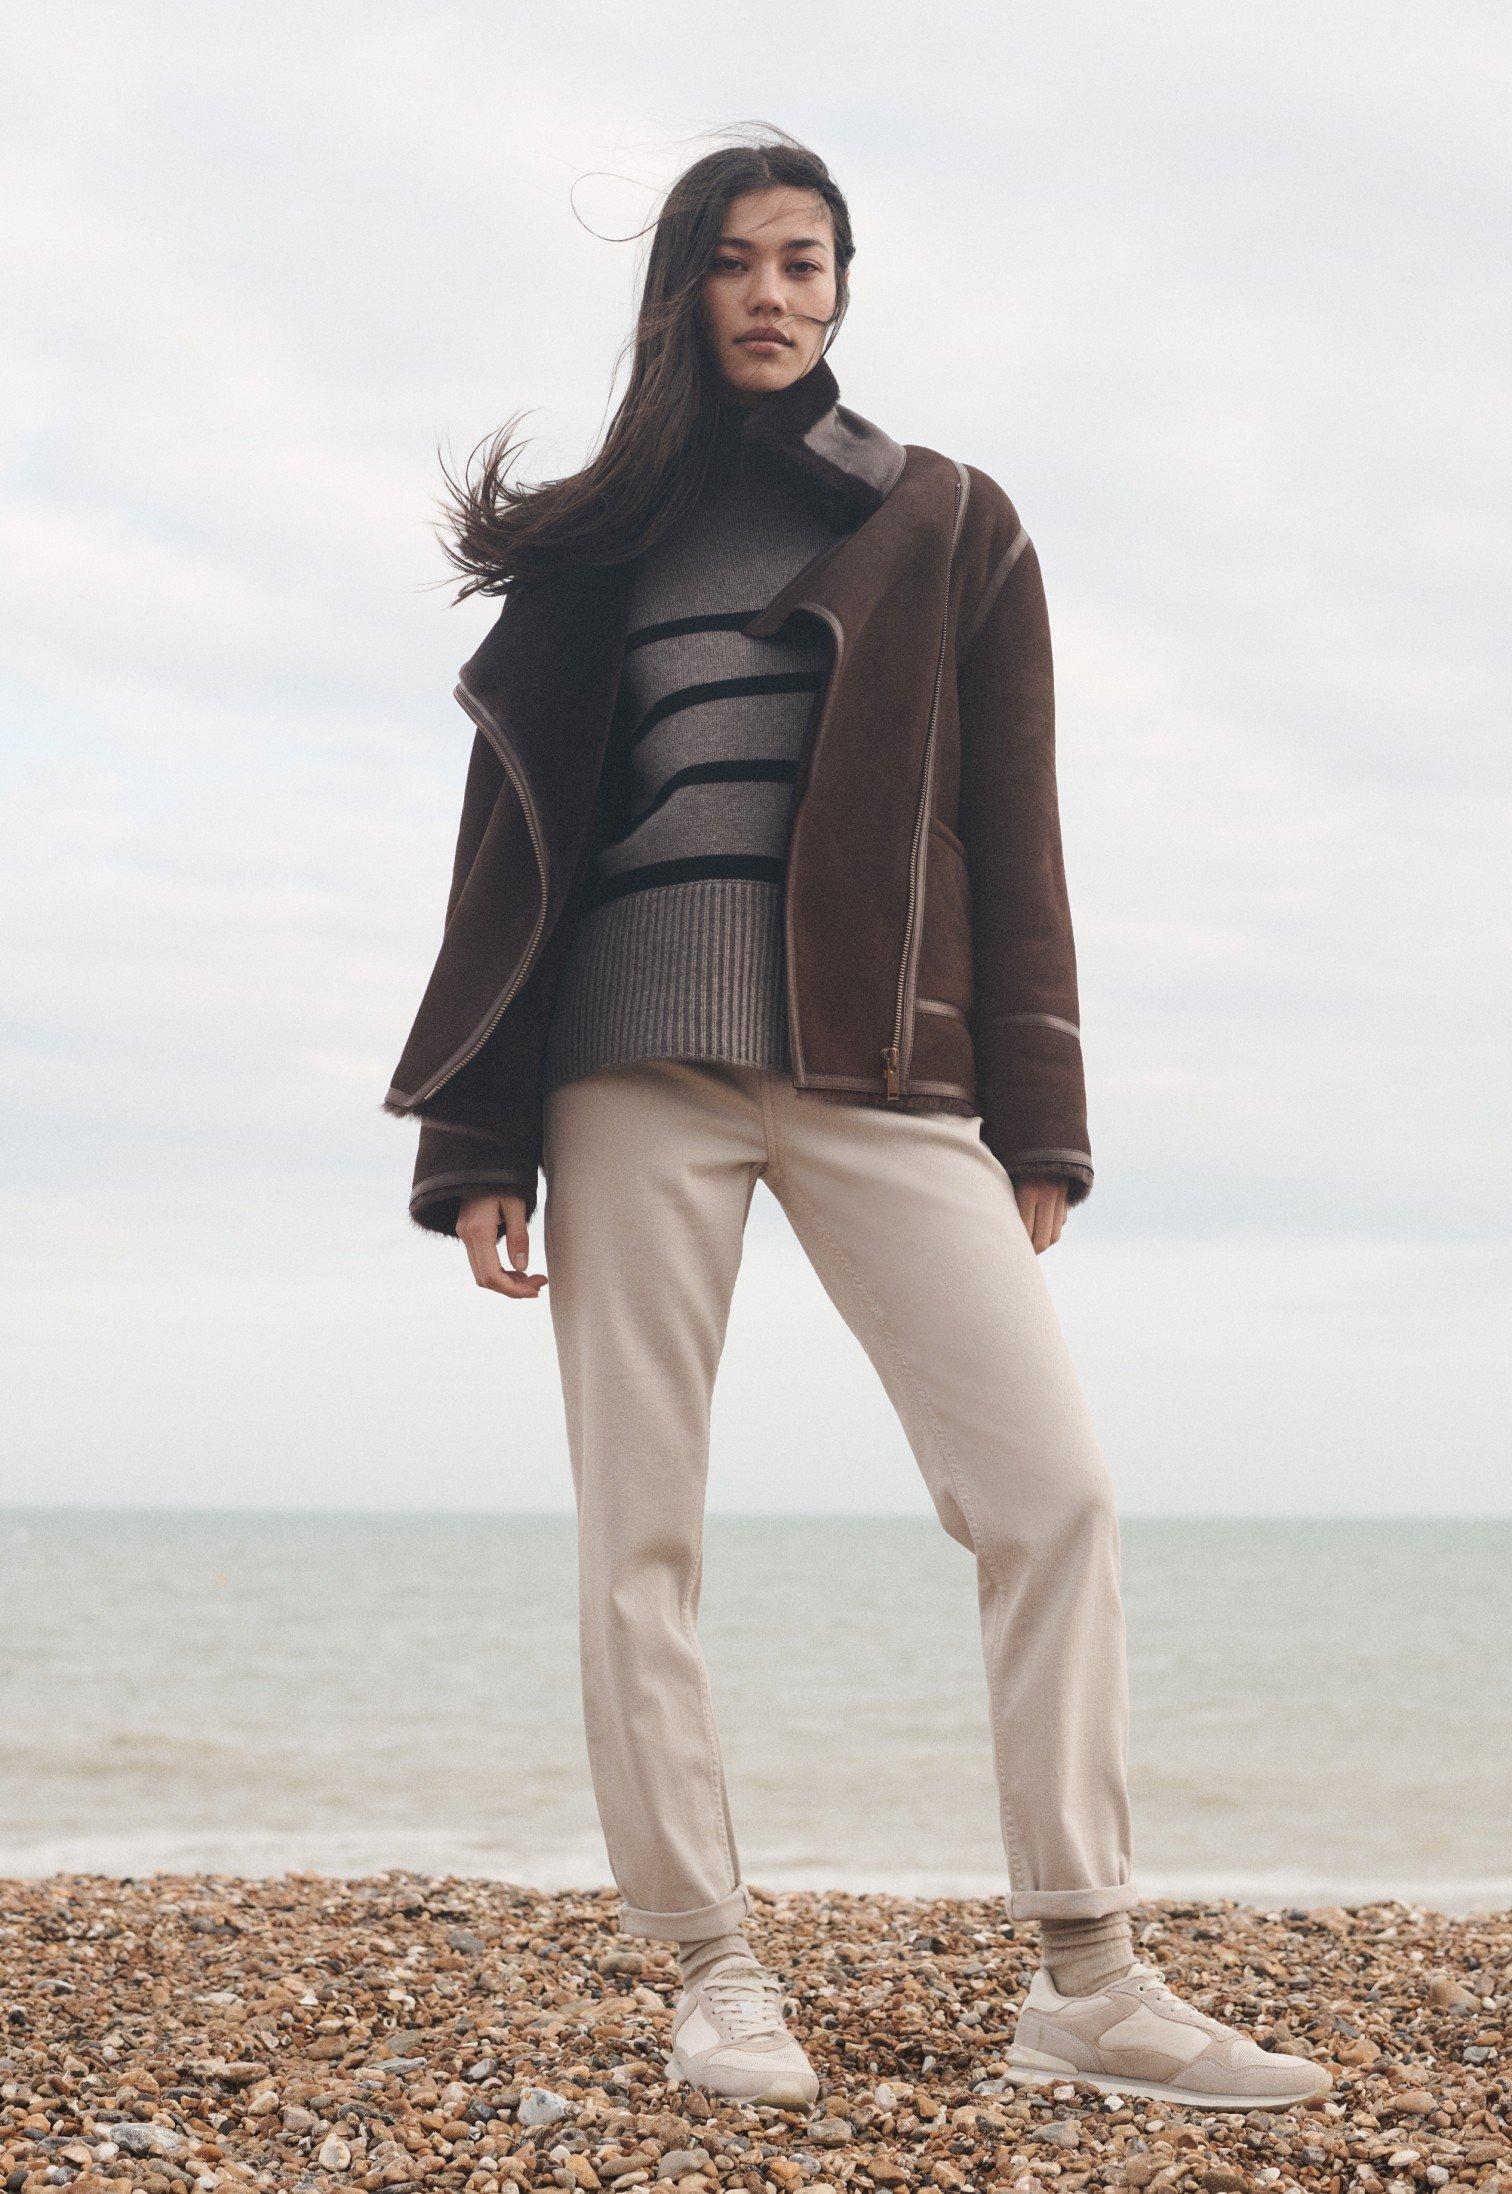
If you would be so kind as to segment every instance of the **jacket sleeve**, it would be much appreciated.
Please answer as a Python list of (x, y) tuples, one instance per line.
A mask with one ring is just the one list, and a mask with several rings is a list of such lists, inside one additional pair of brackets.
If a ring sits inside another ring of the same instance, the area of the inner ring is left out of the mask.
[(518, 1194), (525, 1199), (527, 1220), (533, 1216), (537, 1204), (538, 1135), (527, 1122), (492, 1136), (431, 1121), (422, 1121), (409, 1206), (410, 1217), (424, 1230), (453, 1236), (462, 1203), (482, 1195)]
[(1052, 650), (1043, 582), (1036, 549), (1004, 496), (1005, 518), (960, 647), (958, 667), (962, 763), (961, 819), (971, 879), (973, 951), (973, 1032), (984, 1139), (1015, 1182), (1032, 1177), (1064, 1180), (1071, 1205), (1085, 1200), (1094, 1182), (1087, 1125), (1075, 950), (1063, 862), (1056, 773)]
[[(453, 1236), (462, 1203), (478, 1195), (516, 1193), (525, 1197), (527, 1219), (536, 1208), (540, 1139), (539, 1109), (528, 1114), (501, 1116), (491, 1121), (489, 1133), (422, 1115), (408, 1214), (422, 1230)], [(446, 909), (448, 924), (466, 883), (503, 780), (502, 766), (481, 730), (475, 734), (467, 774)]]

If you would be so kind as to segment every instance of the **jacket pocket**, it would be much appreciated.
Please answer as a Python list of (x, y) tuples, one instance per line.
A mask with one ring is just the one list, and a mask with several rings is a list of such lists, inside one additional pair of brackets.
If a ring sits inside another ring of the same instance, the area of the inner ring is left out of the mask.
[(938, 817), (931, 817), (915, 1003), (925, 1012), (953, 1009), (964, 1018), (969, 1015), (973, 999), (973, 970), (970, 885), (965, 847), (956, 833)]

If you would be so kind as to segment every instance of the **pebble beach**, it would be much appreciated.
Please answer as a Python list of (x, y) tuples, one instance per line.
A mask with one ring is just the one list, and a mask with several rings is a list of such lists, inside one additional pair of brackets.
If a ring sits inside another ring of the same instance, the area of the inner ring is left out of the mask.
[(1313, 2105), (1277, 2113), (1213, 2114), (1108, 2096), (1071, 2084), (1025, 2092), (1003, 2083), (1004, 2049), (1035, 1955), (1033, 1929), (1008, 1924), (1000, 1900), (755, 1891), (750, 1940), (788, 1985), (790, 2015), (824, 2083), (819, 2103), (801, 2112), (732, 2104), (668, 2085), (662, 2068), (678, 1978), (671, 1948), (618, 1936), (611, 1890), (553, 1894), (492, 1881), (392, 1872), (366, 1878), (64, 1875), (0, 1884), (0, 2190), (12, 2194), (65, 2185), (87, 2194), (226, 2188), (439, 2190), (676, 2188), (679, 2194), (784, 2194), (841, 2187), (1072, 2194), (1083, 2188), (1346, 2194), (1512, 2194), (1512, 2074), (1506, 2057), (1512, 1988), (1512, 1913), (1453, 1917), (1396, 1902), (1263, 1912), (1227, 1903), (1147, 1903), (1137, 1915), (1141, 1950), (1181, 1992), (1271, 2044), (1327, 2063), (1334, 2089)]

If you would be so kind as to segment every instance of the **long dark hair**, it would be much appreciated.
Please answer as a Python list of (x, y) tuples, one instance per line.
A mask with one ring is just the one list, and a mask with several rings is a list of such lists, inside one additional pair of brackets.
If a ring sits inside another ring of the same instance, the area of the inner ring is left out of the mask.
[(671, 184), (656, 223), (634, 329), (629, 383), (596, 452), (577, 473), (530, 487), (510, 486), (504, 474), (517, 450), (511, 439), (520, 413), (473, 451), (465, 479), (457, 482), (441, 461), (449, 493), (441, 503), (452, 538), (442, 543), (449, 561), (467, 577), (454, 599), (506, 592), (512, 585), (570, 566), (600, 566), (629, 560), (675, 523), (702, 485), (720, 405), (719, 372), (711, 360), (697, 304), (732, 198), (773, 185), (809, 189), (825, 202), (833, 223), (837, 300), (822, 349), (831, 344), (848, 307), (848, 270), (855, 251), (847, 205), (820, 156), (780, 131), (776, 141), (729, 145), (701, 157)]

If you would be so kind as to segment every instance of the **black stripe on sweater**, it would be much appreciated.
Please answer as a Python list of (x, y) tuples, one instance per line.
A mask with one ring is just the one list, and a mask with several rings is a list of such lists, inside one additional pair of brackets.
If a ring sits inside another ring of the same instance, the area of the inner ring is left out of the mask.
[(641, 810), (615, 839), (604, 841), (605, 845), (617, 843), (653, 815), (679, 790), (695, 784), (722, 782), (794, 782), (797, 764), (791, 760), (753, 759), (717, 760), (689, 765), (668, 778), (648, 805)]
[(742, 629), (758, 612), (754, 609), (730, 613), (705, 613), (651, 623), (635, 629), (628, 634), (625, 643), (625, 652), (629, 653), (643, 646), (666, 639), (699, 632)]
[(626, 748), (633, 747), (659, 723), (688, 708), (722, 700), (762, 694), (817, 693), (822, 680), (822, 672), (815, 670), (760, 674), (739, 678), (706, 682), (679, 688), (664, 696), (647, 710), (625, 741)]
[(713, 854), (646, 864), (597, 881), (586, 903), (595, 905), (629, 892), (713, 877), (734, 877), (781, 884), (785, 871), (784, 860), (765, 856), (730, 854)]

